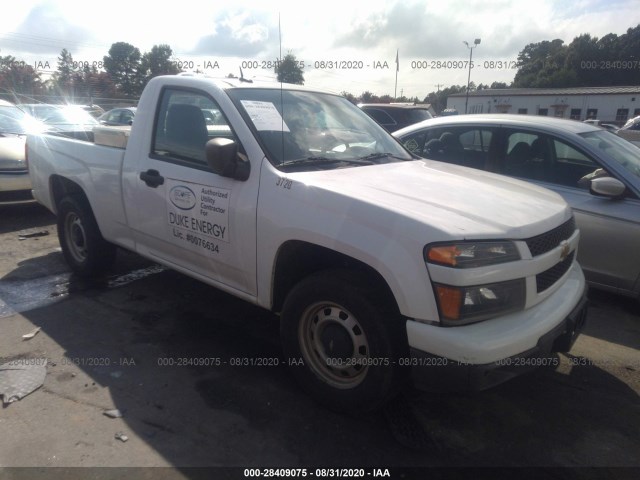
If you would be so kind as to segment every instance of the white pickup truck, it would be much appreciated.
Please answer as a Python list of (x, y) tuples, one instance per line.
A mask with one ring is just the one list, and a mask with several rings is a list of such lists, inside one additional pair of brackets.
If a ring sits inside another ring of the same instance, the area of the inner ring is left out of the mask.
[(530, 184), (481, 171), (415, 158), (356, 106), (339, 96), (297, 86), (182, 75), (155, 78), (145, 87), (131, 131), (96, 129), (93, 143), (50, 135), (29, 136), (27, 150), (35, 198), (57, 215), (59, 237), (63, 252), (73, 271), (81, 275), (96, 275), (111, 265), (118, 245), (279, 314), (284, 355), (298, 381), (312, 396), (333, 409), (354, 410), (377, 408), (410, 379), (422, 388), (486, 388), (526, 370), (551, 362), (551, 352), (569, 351), (586, 317), (585, 282), (575, 258), (579, 237), (570, 208), (558, 195)]

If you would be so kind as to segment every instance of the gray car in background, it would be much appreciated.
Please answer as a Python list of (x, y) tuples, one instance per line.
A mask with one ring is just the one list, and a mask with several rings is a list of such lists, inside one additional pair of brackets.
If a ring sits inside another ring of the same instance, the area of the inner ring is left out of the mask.
[(31, 184), (25, 157), (25, 147), (26, 135), (30, 133), (38, 133), (44, 130), (45, 126), (9, 102), (0, 100), (0, 203), (28, 200), (32, 200), (31, 191)]
[(127, 126), (132, 125), (135, 115), (136, 111), (136, 107), (125, 107), (121, 108), (116, 108), (108, 111), (97, 118), (100, 124), (111, 126)]
[[(578, 258), (588, 280), (593, 286), (640, 299), (640, 148), (612, 133), (595, 126), (580, 122), (538, 116), (493, 114), (489, 115), (462, 115), (428, 120), (393, 133), (407, 149), (422, 157), (494, 172), (530, 181), (548, 188), (560, 194), (573, 208), (581, 236)], [(487, 211), (488, 218), (493, 212)]]

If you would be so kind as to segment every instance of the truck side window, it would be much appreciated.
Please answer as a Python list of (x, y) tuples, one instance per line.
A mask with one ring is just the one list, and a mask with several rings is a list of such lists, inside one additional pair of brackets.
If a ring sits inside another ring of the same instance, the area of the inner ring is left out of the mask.
[(221, 137), (236, 139), (218, 104), (204, 93), (167, 88), (163, 91), (157, 114), (155, 135), (152, 148), (152, 153), (159, 156), (206, 165), (205, 146), (209, 139)]

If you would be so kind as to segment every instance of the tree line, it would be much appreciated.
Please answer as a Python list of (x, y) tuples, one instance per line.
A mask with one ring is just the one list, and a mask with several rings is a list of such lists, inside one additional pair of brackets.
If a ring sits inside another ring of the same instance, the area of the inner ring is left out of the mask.
[(174, 74), (181, 72), (173, 58), (173, 52), (169, 45), (156, 45), (148, 52), (142, 54), (139, 49), (126, 42), (118, 42), (113, 44), (101, 61), (83, 62), (74, 61), (72, 54), (64, 48), (57, 59), (57, 68), (49, 80), (43, 80), (40, 72), (30, 65), (10, 55), (0, 57), (0, 93), (7, 93), (36, 96), (41, 95), (56, 95), (66, 97), (105, 97), (138, 98), (149, 79), (159, 75)]
[[(148, 81), (158, 75), (175, 74), (181, 71), (169, 45), (155, 45), (149, 52), (141, 53), (139, 49), (125, 42), (113, 43), (107, 54), (100, 62), (75, 62), (67, 49), (62, 50), (57, 62), (57, 68), (49, 80), (43, 80), (38, 70), (11, 56), (0, 56), (0, 93), (13, 93), (31, 95), (50, 94), (68, 96), (137, 98)], [(470, 91), (504, 88), (555, 88), (601, 86), (640, 85), (640, 24), (619, 36), (612, 33), (599, 38), (584, 33), (567, 45), (560, 39), (527, 44), (517, 57), (516, 72), (513, 83), (495, 82), (488, 85), (470, 83)], [(421, 99), (417, 97), (408, 98), (404, 96), (395, 98), (388, 94), (377, 96), (367, 90), (358, 96), (346, 91), (341, 93), (353, 103), (422, 102), (432, 104), (437, 113), (444, 109), (449, 95), (466, 92), (467, 86), (453, 85), (441, 90), (431, 92)], [(290, 52), (276, 66), (274, 71), (279, 81), (304, 84), (304, 75), (294, 54)]]

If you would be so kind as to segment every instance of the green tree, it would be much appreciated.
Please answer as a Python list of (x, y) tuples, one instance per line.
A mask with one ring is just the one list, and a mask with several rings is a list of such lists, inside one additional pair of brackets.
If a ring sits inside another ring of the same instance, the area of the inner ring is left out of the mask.
[(592, 86), (635, 85), (640, 84), (640, 69), (637, 64), (640, 60), (640, 24), (622, 35), (608, 34), (599, 39), (588, 34), (578, 35), (568, 46), (560, 39), (527, 45), (518, 56), (518, 69), (513, 82), (514, 87), (559, 87)]
[(53, 87), (58, 93), (64, 96), (73, 96), (74, 92), (73, 77), (77, 69), (74, 63), (71, 53), (65, 48), (61, 52), (58, 58), (58, 64), (56, 72), (53, 75)]
[[(435, 92), (431, 92), (424, 98), (423, 103), (427, 103), (431, 104), (435, 111), (439, 114), (446, 108), (448, 96), (453, 94), (462, 93), (466, 92), (466, 86), (453, 85), (442, 90)], [(472, 81), (470, 85), (470, 90), (475, 87)]]
[(76, 71), (73, 75), (73, 82), (75, 90), (75, 95), (86, 97), (112, 97), (116, 96), (116, 86), (108, 73), (98, 71), (95, 66), (85, 66), (82, 70)]
[(517, 63), (518, 70), (516, 73), (513, 83), (514, 87), (536, 87), (538, 88), (555, 86), (550, 82), (550, 77), (559, 72), (565, 63), (567, 49), (562, 39), (556, 39), (550, 42), (546, 41), (529, 44), (519, 53)]
[(361, 94), (359, 98), (361, 103), (376, 103), (379, 101), (379, 97), (368, 91), (366, 91)]
[(281, 61), (276, 64), (275, 68), (275, 72), (277, 75), (277, 80), (280, 82), (304, 85), (304, 77), (302, 68), (300, 66), (300, 62), (297, 61), (295, 56), (290, 51)]
[(144, 84), (146, 84), (152, 78), (162, 75), (171, 75), (179, 73), (181, 71), (173, 60), (173, 52), (169, 45), (163, 44), (159, 45), (154, 45), (151, 50), (143, 55), (141, 62), (141, 71), (144, 72), (145, 77)]
[(132, 45), (125, 42), (118, 42), (111, 45), (108, 55), (103, 58), (104, 62), (104, 68), (113, 81), (117, 89), (123, 94), (127, 96), (139, 96), (143, 87), (144, 79), (144, 72), (141, 63), (141, 55), (140, 50)]
[(0, 93), (6, 93), (28, 95), (35, 95), (42, 94), (45, 88), (40, 75), (33, 67), (21, 60), (17, 60), (14, 56), (9, 55), (4, 57), (0, 56)]
[(339, 94), (344, 97), (352, 103), (357, 105), (358, 101), (356, 97), (350, 93), (346, 91), (343, 91)]

